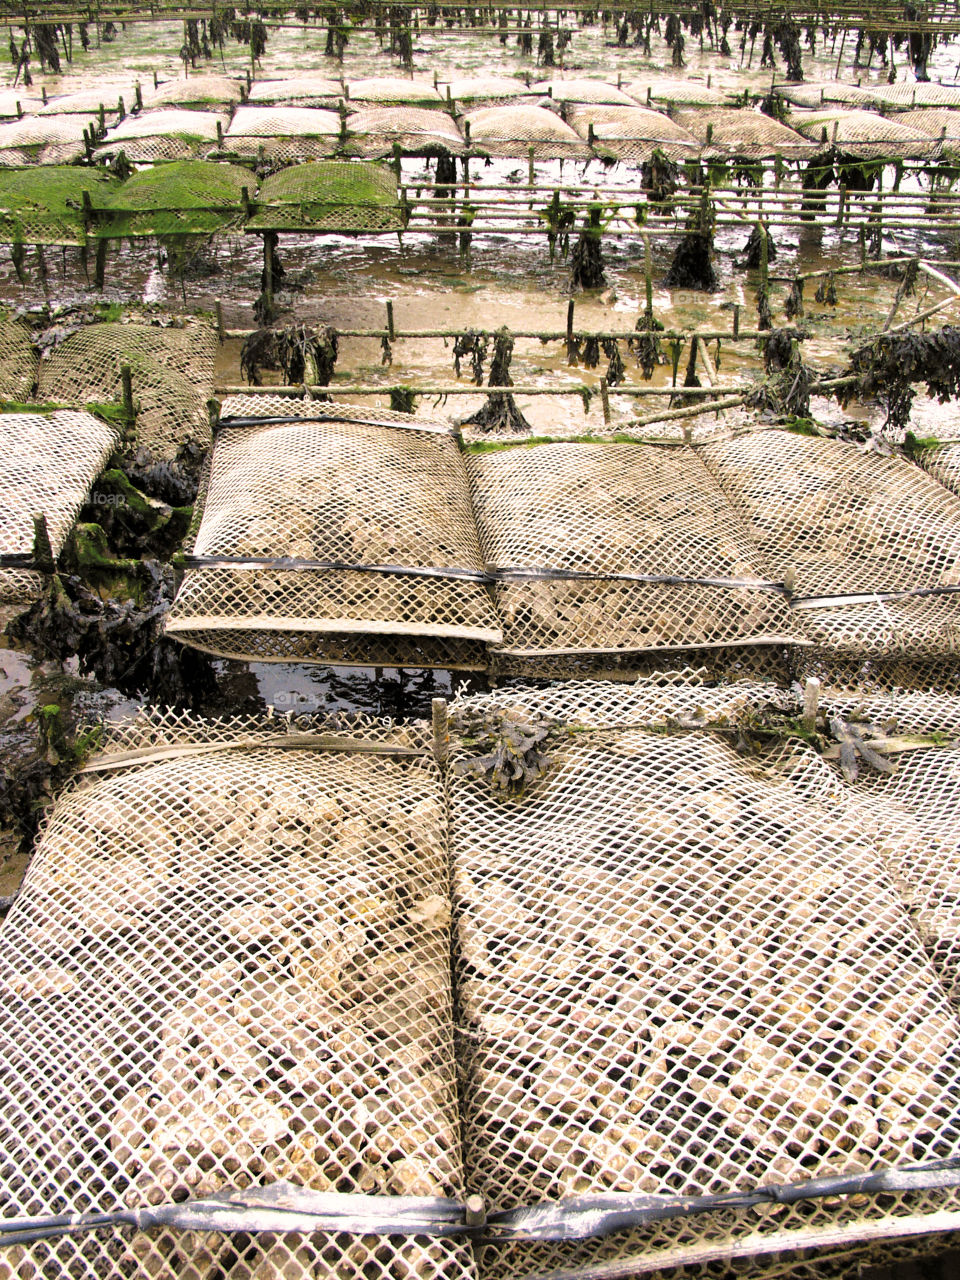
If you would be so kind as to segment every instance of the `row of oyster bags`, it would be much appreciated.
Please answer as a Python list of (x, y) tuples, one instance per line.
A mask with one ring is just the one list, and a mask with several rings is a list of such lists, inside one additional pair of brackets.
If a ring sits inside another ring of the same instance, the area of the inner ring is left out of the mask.
[(483, 668), (492, 654), (504, 664), (555, 657), (794, 645), (837, 659), (911, 655), (928, 661), (954, 652), (960, 579), (960, 498), (905, 459), (870, 455), (847, 443), (767, 430), (697, 448), (624, 443), (551, 443), (464, 454), (449, 427), (382, 411), (257, 396), (226, 400), (189, 569), (167, 625), (171, 635), (220, 656)]
[[(942, 1164), (958, 1157), (958, 1033), (949, 958), (917, 928), (925, 833), (957, 848), (960, 826), (944, 805), (929, 820), (921, 780), (910, 793), (857, 790), (805, 748), (745, 761), (721, 731), (667, 729), (694, 706), (720, 722), (770, 699), (767, 688), (674, 690), (589, 684), (566, 688), (562, 714), (536, 694), (511, 703), (489, 694), (454, 707), (451, 765), (444, 776), (419, 725), (192, 721), (153, 711), (116, 730), (48, 819), (18, 899), (0, 929), (3, 974), (0, 1185), (7, 1218), (106, 1213), (101, 1229), (0, 1246), (0, 1269), (12, 1276), (273, 1278), (530, 1276), (590, 1262), (632, 1260), (631, 1273), (717, 1256), (901, 1238), (958, 1225), (960, 1208)], [(127, 1216), (279, 1183), (307, 1192), (373, 1196), (385, 1212), (482, 1195), (489, 1221), (486, 1237), (393, 1231), (217, 1229), (215, 1221), (140, 1229)], [(612, 1196), (606, 1207), (636, 1207), (636, 1195), (663, 1197), (684, 1211), (597, 1239), (551, 1243), (530, 1221), (496, 1218), (546, 1202), (576, 1217), (579, 1197)], [(550, 761), (543, 778), (521, 795), (495, 795), (476, 738), (540, 718), (549, 728)], [(892, 1171), (941, 1161), (927, 1190), (786, 1202), (759, 1216), (748, 1207), (755, 1189)], [(901, 725), (905, 732), (940, 728), (930, 743), (941, 793), (955, 775), (960, 706), (946, 699)], [(917, 828), (907, 875), (890, 839), (912, 812)], [(724, 1212), (689, 1213), (690, 1200), (742, 1192)], [(945, 847), (929, 859), (945, 885)]]

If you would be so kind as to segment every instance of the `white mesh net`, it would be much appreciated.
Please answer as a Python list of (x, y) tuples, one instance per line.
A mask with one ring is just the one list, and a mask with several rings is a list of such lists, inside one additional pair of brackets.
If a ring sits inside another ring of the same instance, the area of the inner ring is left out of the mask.
[[(286, 1180), (308, 1190), (430, 1196), (459, 1195), (462, 1181), (452, 1040), (443, 790), (436, 766), (410, 732), (364, 729), (337, 751), (277, 744), (222, 723), (206, 730), (207, 755), (179, 746), (173, 758), (112, 773), (63, 797), (49, 823), (2, 935), (4, 1063), (0, 1067), (1, 1182), (6, 1212), (111, 1211)], [(374, 1236), (252, 1237), (211, 1231), (138, 1233), (120, 1228), (22, 1249), (16, 1257), (17, 1274), (96, 1277), (222, 1275), (312, 1280), (317, 1274), (434, 1280), (473, 1272), (468, 1246), (454, 1241)], [(165, 734), (161, 718), (149, 727), (154, 749), (185, 735)]]
[[(34, 517), (44, 514), (53, 555), (58, 553), (91, 486), (117, 444), (117, 436), (107, 425), (85, 412), (59, 411), (47, 414), (0, 414), (0, 495), (0, 557), (30, 558), (34, 543)], [(37, 576), (12, 563), (0, 568), (0, 602), (13, 603), (32, 597), (40, 586)]]
[(452, 435), (389, 423), (371, 426), (349, 415), (328, 418), (321, 412), (319, 420), (223, 429), (217, 440), (194, 555), (206, 563), (188, 572), (166, 629), (191, 644), (225, 654), (324, 661), (340, 660), (337, 637), (354, 634), (479, 641), (498, 640), (501, 635), (486, 588), (478, 579), (483, 570), (463, 465)]
[(804, 631), (823, 655), (834, 658), (910, 656), (915, 662), (949, 656), (953, 652), (960, 602), (955, 589), (960, 579), (960, 501), (907, 460), (865, 453), (852, 444), (773, 431), (705, 446), (698, 452), (746, 523), (760, 551), (779, 577), (793, 569), (796, 575), (795, 602)]
[[(788, 643), (797, 637), (782, 596), (767, 588), (771, 580), (747, 533), (707, 469), (691, 450), (624, 444), (557, 444), (468, 456), (467, 467), (486, 565), (510, 576), (494, 590), (504, 629), (503, 652), (528, 655), (629, 650), (692, 648), (711, 644)], [(679, 579), (673, 582), (639, 581), (643, 576)], [(550, 579), (550, 573), (571, 575), (568, 579)]]

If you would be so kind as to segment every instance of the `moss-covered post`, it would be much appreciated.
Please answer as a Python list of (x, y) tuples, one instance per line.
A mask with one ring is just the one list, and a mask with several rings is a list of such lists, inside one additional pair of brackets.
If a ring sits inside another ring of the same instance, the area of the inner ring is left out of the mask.
[(94, 281), (96, 289), (101, 290), (104, 288), (108, 241), (104, 238), (97, 241), (97, 248), (95, 262), (95, 277)]

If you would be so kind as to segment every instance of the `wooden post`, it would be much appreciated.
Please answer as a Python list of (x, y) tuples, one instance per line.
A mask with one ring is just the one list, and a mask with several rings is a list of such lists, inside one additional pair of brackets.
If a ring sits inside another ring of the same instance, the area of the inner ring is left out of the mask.
[(104, 135), (106, 126), (105, 119), (105, 110), (103, 102), (99, 103), (98, 117), (99, 129), (101, 138)]
[(821, 686), (820, 680), (814, 677), (805, 680), (803, 699), (802, 726), (808, 732), (815, 732), (816, 724)]
[(604, 424), (609, 425), (611, 418), (608, 385), (606, 377), (601, 377), (600, 382), (600, 391), (603, 413)]
[(449, 726), (448, 705), (445, 698), (434, 698), (431, 703), (433, 736), (433, 752), (436, 763), (442, 768), (446, 763), (449, 755)]
[(249, 189), (246, 185), (241, 188), (241, 200), (244, 212), (244, 216), (248, 219), (252, 216), (253, 208), (249, 193)]
[(653, 310), (652, 303), (653, 296), (652, 263), (649, 233), (643, 232), (644, 256), (645, 290), (646, 308), (646, 314), (651, 317)]
[(137, 111), (142, 110), (143, 106), (142, 90), (139, 80), (135, 85), (135, 100)]
[(734, 304), (733, 311), (733, 331), (732, 336), (735, 343), (739, 338), (740, 316), (740, 304)]
[(218, 148), (222, 149), (224, 142), (223, 128), (221, 119), (218, 117), (216, 120), (216, 129)]
[(263, 237), (264, 263), (264, 293), (268, 312), (272, 321), (274, 302), (274, 267), (273, 240), (271, 232), (264, 232)]
[(108, 241), (105, 239), (98, 240), (95, 264), (95, 287), (99, 290), (103, 290), (105, 279), (105, 271)]
[(132, 427), (135, 416), (132, 383), (132, 371), (130, 365), (124, 363), (120, 370), (121, 375), (123, 407), (128, 426)]
[(387, 300), (386, 305), (388, 339), (392, 344), (396, 338), (393, 303), (391, 300)]
[(121, 95), (118, 100), (118, 117), (119, 121), (124, 121), (126, 113), (123, 97)]
[(221, 345), (224, 341), (224, 327), (222, 303), (218, 298), (215, 302), (215, 312), (218, 336)]
[(535, 153), (535, 148), (530, 145), (528, 152), (528, 185), (532, 187), (535, 185), (535, 167), (534, 163)]
[(573, 339), (573, 330), (575, 303), (572, 298), (568, 303), (566, 325), (566, 339), (568, 343), (572, 343)]

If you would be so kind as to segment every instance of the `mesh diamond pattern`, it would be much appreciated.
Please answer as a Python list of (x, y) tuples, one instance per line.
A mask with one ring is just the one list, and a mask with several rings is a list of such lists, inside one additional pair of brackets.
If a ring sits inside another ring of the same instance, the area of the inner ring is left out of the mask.
[(465, 118), (469, 124), (471, 143), (494, 156), (505, 158), (527, 156), (531, 147), (538, 158), (589, 158), (592, 153), (575, 131), (555, 114), (545, 108), (523, 104), (509, 104), (500, 106), (481, 108), (469, 113)]
[(224, 146), (227, 151), (242, 157), (255, 157), (262, 149), (265, 156), (275, 160), (291, 162), (316, 159), (331, 155), (337, 149), (341, 127), (339, 115), (334, 111), (303, 107), (242, 107), (236, 113), (224, 140)]
[(866, 110), (838, 108), (794, 115), (791, 122), (804, 137), (823, 146), (838, 147), (846, 154), (860, 158), (870, 159), (888, 156), (906, 158), (926, 158), (934, 154), (937, 149), (928, 132)]
[(216, 330), (206, 322), (190, 321), (181, 328), (163, 328), (137, 324), (113, 323), (89, 325), (72, 335), (41, 364), (39, 388), (42, 401), (118, 402), (122, 396), (121, 366), (131, 365), (134, 399), (137, 406), (137, 441), (159, 456), (172, 457), (187, 440), (209, 441), (209, 419), (207, 403), (214, 389), (214, 366), (218, 342)]
[(396, 178), (392, 171), (362, 162), (319, 161), (279, 171), (265, 179), (258, 196), (257, 212), (246, 224), (248, 230), (396, 231), (403, 228)]
[(143, 93), (144, 106), (151, 107), (167, 104), (191, 106), (215, 106), (222, 105), (229, 108), (241, 101), (241, 86), (239, 81), (218, 74), (199, 74), (159, 85), (157, 89)]
[(667, 104), (677, 103), (692, 106), (710, 106), (719, 105), (724, 102), (724, 95), (718, 90), (707, 86), (705, 82), (698, 82), (692, 79), (653, 78), (649, 79), (640, 78), (625, 85), (624, 89), (630, 96), (643, 105), (649, 100), (655, 102)]
[(344, 96), (341, 82), (308, 75), (295, 75), (282, 79), (257, 81), (251, 86), (247, 101), (252, 105), (312, 106), (321, 103), (327, 106), (334, 106)]
[(23, 403), (31, 400), (37, 379), (38, 367), (38, 356), (33, 345), (31, 332), (27, 326), (5, 313), (0, 312), (0, 398)]
[(105, 140), (108, 146), (116, 146), (135, 140), (166, 137), (180, 138), (186, 143), (199, 141), (215, 142), (217, 138), (217, 122), (226, 127), (228, 117), (211, 112), (169, 108), (146, 111), (136, 116), (128, 116), (115, 128), (109, 131)]
[[(805, 438), (774, 430), (705, 446), (698, 451), (743, 519), (765, 559), (780, 578), (792, 569), (796, 572), (796, 600), (837, 597), (837, 603), (802, 608), (802, 628), (827, 656), (848, 657), (905, 652), (923, 660), (953, 652), (960, 606), (956, 593), (883, 600), (877, 594), (948, 588), (960, 583), (960, 501), (908, 461), (865, 454), (852, 445), (834, 440)], [(843, 602), (850, 595), (868, 599)]]
[(960, 497), (960, 440), (941, 444), (934, 448), (924, 451), (919, 462), (927, 472), (952, 492)]
[[(485, 561), (494, 569), (556, 570), (596, 575), (599, 581), (530, 581), (497, 585), (495, 593), (505, 632), (503, 651), (518, 654), (695, 647), (710, 644), (788, 642), (796, 636), (782, 596), (750, 586), (770, 579), (738, 518), (701, 460), (690, 451), (623, 444), (602, 445), (562, 443), (469, 456), (466, 462)], [(736, 579), (749, 585), (733, 587), (613, 581), (617, 573)]]
[[(462, 1185), (451, 1020), (443, 793), (439, 773), (428, 758), (397, 759), (356, 754), (222, 746), (212, 754), (170, 760), (106, 777), (63, 798), (49, 824), (0, 941), (4, 964), (3, 1037), (8, 1049), (0, 1073), (0, 1117), (4, 1154), (0, 1175), (8, 1213), (143, 1205), (286, 1179), (310, 1189), (455, 1196)], [(385, 1237), (231, 1238), (217, 1233), (117, 1232), (23, 1250), (20, 1275), (57, 1257), (62, 1275), (116, 1277), (137, 1273), (181, 1278), (235, 1265), (230, 1273), (312, 1280), (316, 1274), (434, 1278), (471, 1274), (471, 1255), (462, 1243)]]
[(210, 557), (247, 557), (271, 562), (286, 557), (345, 568), (250, 568), (210, 565), (188, 571), (168, 620), (167, 631), (192, 644), (222, 631), (221, 647), (237, 640), (226, 632), (254, 632), (259, 638), (250, 653), (331, 662), (324, 637), (356, 633), (496, 642), (501, 634), (485, 586), (468, 580), (371, 572), (347, 566), (447, 567), (478, 572), (482, 566), (463, 465), (453, 437), (392, 426), (343, 421), (309, 422), (223, 430), (217, 440), (194, 555)]
[(465, 1102), (468, 1181), (496, 1208), (609, 1190), (702, 1194), (852, 1171), (955, 1152), (960, 1134), (952, 1117), (958, 1027), (881, 859), (842, 804), (805, 800), (781, 781), (741, 762), (732, 749), (709, 736), (670, 737), (633, 730), (563, 749), (550, 776), (525, 802), (498, 802), (484, 783), (453, 781), (452, 848), (462, 1052), (468, 1064)]
[(675, 115), (677, 122), (703, 144), (705, 158), (723, 158), (729, 156), (745, 156), (753, 158), (803, 158), (814, 154), (814, 145), (798, 133), (773, 118), (751, 110), (704, 108), (678, 110)]
[(83, 246), (86, 242), (86, 231), (82, 205), (84, 192), (88, 192), (94, 205), (117, 189), (119, 180), (99, 170), (66, 166), (41, 166), (24, 170), (0, 170), (0, 241), (15, 244)]
[[(0, 509), (0, 555), (27, 555), (33, 551), (35, 515), (45, 514), (52, 551), (57, 555), (90, 488), (118, 442), (112, 429), (91, 415), (83, 412), (59, 411), (49, 414), (0, 414), (0, 491), (4, 496)], [(35, 596), (40, 581), (30, 573), (17, 568), (0, 570), (0, 597), (5, 603)]]
[(378, 158), (390, 155), (396, 143), (404, 153), (415, 155), (433, 154), (442, 151), (461, 155), (465, 149), (464, 141), (455, 123), (445, 111), (407, 106), (397, 107), (363, 107), (347, 118), (347, 150), (362, 156)]
[(441, 100), (439, 91), (430, 81), (407, 79), (395, 77), (374, 77), (350, 81), (348, 87), (350, 101), (389, 104), (433, 105)]
[(636, 100), (613, 85), (602, 81), (583, 79), (555, 79), (532, 85), (530, 92), (548, 96), (558, 102), (578, 104), (606, 104), (633, 107)]
[(584, 141), (589, 138), (591, 127), (597, 144), (620, 159), (643, 163), (658, 149), (674, 160), (694, 157), (699, 151), (699, 144), (692, 135), (663, 113), (634, 106), (572, 106), (567, 112), (567, 122)]
[(93, 204), (99, 218), (95, 233), (98, 238), (115, 238), (188, 234), (208, 235), (239, 226), (243, 218), (242, 190), (252, 191), (256, 179), (241, 166), (199, 161), (176, 162), (133, 174), (120, 188)]

